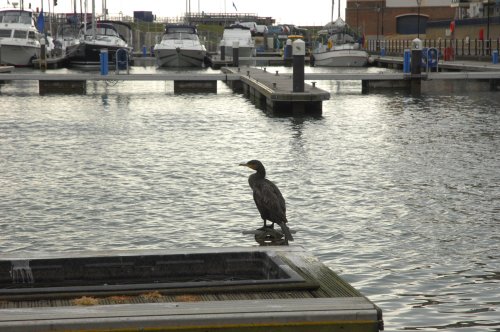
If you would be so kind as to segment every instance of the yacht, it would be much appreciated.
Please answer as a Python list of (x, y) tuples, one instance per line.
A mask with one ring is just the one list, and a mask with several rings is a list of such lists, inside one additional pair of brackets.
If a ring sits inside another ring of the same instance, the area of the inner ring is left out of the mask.
[(369, 54), (361, 48), (360, 44), (356, 40), (356, 35), (346, 24), (340, 17), (334, 22), (332, 22), (325, 26), (325, 29), (319, 31), (318, 35), (320, 39), (317, 43), (317, 47), (313, 51), (311, 57), (311, 65), (316, 66), (341, 67), (359, 67), (366, 66), (369, 58)]
[[(129, 46), (125, 37), (119, 33), (116, 26), (124, 26), (131, 36), (131, 27), (126, 23), (114, 21), (97, 21), (94, 26), (92, 23), (84, 24), (80, 31), (78, 41), (70, 45), (66, 46), (66, 53), (71, 66), (86, 66), (99, 65), (101, 50), (106, 49), (108, 52), (108, 61), (111, 67), (116, 64), (116, 56), (118, 51), (122, 48), (130, 61), (132, 48)], [(118, 61), (127, 61), (127, 59), (122, 58), (124, 53), (122, 52)]]
[(167, 24), (165, 27), (165, 31), (160, 42), (154, 46), (154, 53), (159, 67), (200, 67), (204, 66), (207, 52), (205, 46), (201, 44), (196, 28), (194, 26), (186, 25), (181, 25)]
[(242, 25), (238, 23), (225, 27), (222, 39), (220, 43), (220, 47), (224, 47), (225, 57), (232, 57), (233, 53), (233, 43), (238, 41), (239, 45), (238, 57), (251, 57), (255, 55), (255, 45), (251, 32), (250, 28)]
[(40, 53), (40, 39), (42, 36), (38, 31), (35, 25), (35, 18), (32, 11), (15, 8), (0, 9), (0, 43), (1, 47), (0, 60), (0, 64), (10, 65), (19, 67), (32, 66), (32, 61), (38, 57)]

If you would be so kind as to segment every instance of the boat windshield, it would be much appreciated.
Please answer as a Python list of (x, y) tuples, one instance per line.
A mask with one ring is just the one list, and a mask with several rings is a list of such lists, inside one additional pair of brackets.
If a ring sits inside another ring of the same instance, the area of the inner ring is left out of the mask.
[[(109, 26), (97, 26), (97, 28), (95, 30), (96, 35), (107, 36), (112, 36), (119, 37), (119, 35), (117, 31), (113, 28)], [(93, 28), (89, 28), (86, 32), (86, 35), (91, 35), (93, 34), (92, 29)]]
[(169, 32), (169, 33), (164, 35), (162, 39), (165, 40), (196, 40), (198, 39), (197, 35), (190, 33), (181, 32), (177, 32), (173, 33)]
[(0, 12), (0, 23), (16, 23), (27, 24), (31, 24), (31, 13), (29, 12), (21, 11), (18, 10), (14, 11), (8, 11)]

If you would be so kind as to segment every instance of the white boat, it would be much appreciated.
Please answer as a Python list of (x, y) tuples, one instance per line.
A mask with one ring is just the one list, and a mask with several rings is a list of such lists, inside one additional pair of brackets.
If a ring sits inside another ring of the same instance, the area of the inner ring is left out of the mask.
[(183, 25), (167, 24), (161, 41), (154, 46), (154, 53), (159, 67), (200, 67), (204, 66), (207, 51), (204, 45), (201, 44), (195, 27), (188, 25)]
[(311, 65), (316, 66), (339, 67), (359, 67), (366, 66), (369, 58), (369, 54), (361, 48), (360, 44), (356, 40), (356, 35), (340, 17), (337, 20), (326, 25), (324, 29), (319, 31), (317, 45), (313, 50), (311, 56)]
[(67, 23), (61, 24), (58, 27), (56, 37), (54, 41), (55, 47), (55, 51), (56, 55), (61, 56), (68, 58), (71, 57), (70, 51), (76, 51), (77, 47), (80, 42), (79, 35), (79, 28), (77, 28), (81, 25), (76, 14), (69, 19)]
[(15, 8), (0, 9), (0, 43), (1, 47), (0, 60), (0, 64), (11, 65), (20, 67), (25, 66), (32, 66), (32, 61), (38, 57), (40, 53), (40, 39), (42, 36), (38, 31), (35, 25), (35, 19), (32, 11)]
[(223, 36), (219, 46), (219, 50), (224, 46), (225, 57), (233, 57), (233, 46), (234, 42), (238, 42), (239, 46), (238, 55), (240, 57), (251, 57), (255, 56), (255, 44), (252, 38), (251, 32), (250, 28), (244, 26), (238, 23), (236, 23), (224, 29)]

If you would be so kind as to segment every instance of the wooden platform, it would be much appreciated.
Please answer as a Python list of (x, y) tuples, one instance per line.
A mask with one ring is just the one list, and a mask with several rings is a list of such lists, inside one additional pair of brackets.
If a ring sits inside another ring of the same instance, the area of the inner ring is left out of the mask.
[[(5, 332), (58, 331), (168, 331), (172, 330), (193, 331), (320, 331), (378, 331), (383, 329), (382, 313), (379, 308), (317, 259), (301, 247), (269, 247), (192, 249), (166, 251), (120, 251), (101, 253), (76, 253), (32, 258), (0, 255), (0, 263), (25, 261), (34, 266), (36, 260), (45, 259), (48, 267), (53, 266), (51, 260), (69, 260), (73, 258), (88, 259), (93, 267), (99, 266), (105, 272), (106, 268), (101, 259), (111, 259), (115, 268), (118, 262), (124, 260), (124, 268), (147, 268), (142, 264), (146, 257), (162, 255), (175, 255), (179, 257), (196, 256), (196, 261), (204, 261), (201, 255), (208, 254), (212, 255), (242, 253), (248, 255), (265, 255), (287, 272), (280, 277), (284, 282), (276, 281), (267, 288), (265, 280), (255, 284), (244, 280), (247, 286), (246, 290), (229, 284), (213, 288), (197, 286), (195, 279), (188, 288), (157, 288), (153, 282), (150, 289), (143, 289), (140, 294), (128, 293), (123, 290), (98, 295), (81, 293), (72, 296), (64, 292), (54, 297), (50, 292), (33, 299), (14, 299), (0, 295), (0, 330)], [(125, 263), (126, 259), (135, 255), (142, 263), (138, 264)], [(238, 263), (245, 267), (252, 266), (252, 260), (247, 259)], [(287, 281), (286, 275), (292, 275), (294, 282)], [(78, 265), (74, 265), (73, 269), (78, 269)], [(35, 283), (37, 278), (34, 270)], [(201, 282), (207, 282), (205, 277)]]
[(225, 67), (221, 69), (223, 73), (230, 74), (240, 74), (240, 81), (229, 81), (228, 84), (235, 92), (241, 92), (248, 98), (258, 107), (273, 115), (302, 115), (306, 114), (318, 116), (322, 114), (322, 101), (330, 99), (330, 93), (306, 83), (304, 92), (293, 92), (293, 76), (291, 73), (281, 74), (277, 71), (271, 72), (253, 67), (247, 67), (233, 68)]

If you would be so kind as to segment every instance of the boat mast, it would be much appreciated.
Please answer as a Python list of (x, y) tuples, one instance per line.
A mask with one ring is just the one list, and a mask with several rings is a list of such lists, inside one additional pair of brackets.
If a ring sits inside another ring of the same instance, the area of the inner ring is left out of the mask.
[[(332, 0), (331, 13), (331, 22), (333, 22), (334, 10), (334, 0)], [(340, 0), (339, 1), (340, 3)]]
[(338, 2), (338, 18), (342, 17), (341, 16), (341, 7), (340, 9), (341, 5), (340, 0)]
[(95, 9), (95, 0), (92, 0), (92, 37), (94, 41), (96, 38), (96, 26)]

